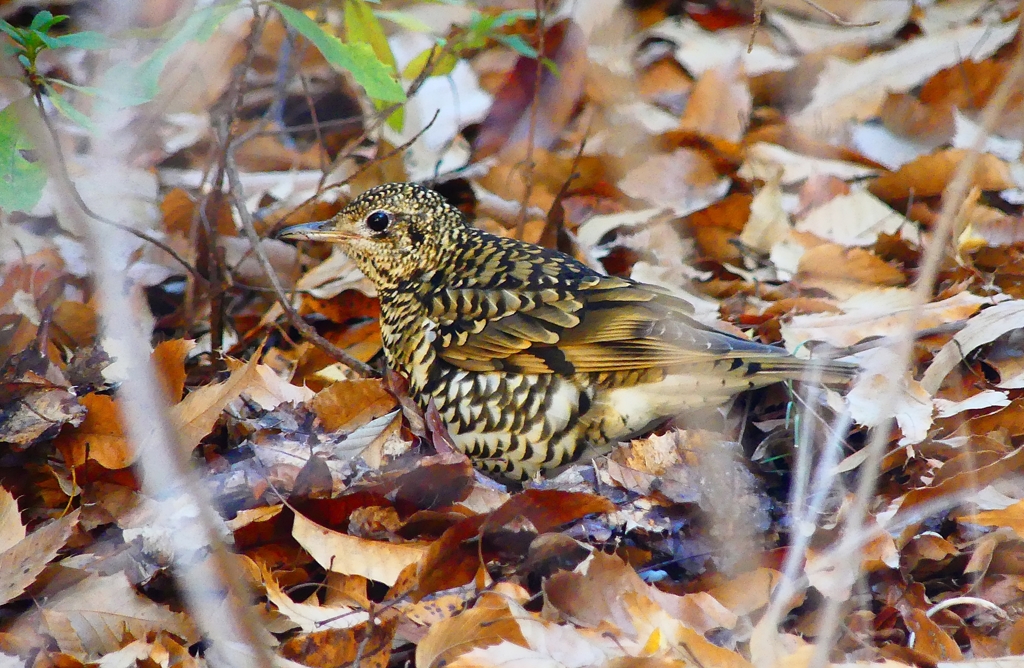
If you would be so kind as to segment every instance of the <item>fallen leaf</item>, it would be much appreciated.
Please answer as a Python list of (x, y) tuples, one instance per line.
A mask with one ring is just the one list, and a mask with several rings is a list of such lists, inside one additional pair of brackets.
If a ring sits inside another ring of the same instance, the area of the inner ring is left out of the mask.
[(296, 513), (291, 536), (324, 568), (337, 573), (362, 576), (392, 586), (402, 571), (411, 564), (419, 562), (427, 552), (428, 545), (423, 543), (392, 543), (355, 537), (325, 528)]
[(1007, 527), (1013, 530), (1020, 538), (1024, 540), (1024, 500), (1004, 509), (981, 512), (966, 516), (964, 520), (984, 526)]
[(23, 593), (65, 544), (78, 522), (80, 511), (76, 509), (62, 518), (51, 521), (15, 542), (0, 553), (0, 606)]
[[(911, 197), (920, 198), (939, 195), (943, 193), (955, 170), (969, 153), (963, 149), (949, 149), (923, 156), (903, 166), (897, 171), (881, 175), (869, 185), (870, 192), (882, 200), (893, 202), (903, 201)], [(1015, 183), (1007, 163), (991, 154), (983, 154), (978, 157), (978, 161), (971, 184), (983, 191), (999, 191), (1015, 187)]]
[(192, 644), (199, 639), (193, 624), (184, 613), (174, 613), (144, 597), (135, 590), (122, 572), (107, 576), (92, 575), (54, 597), (43, 605), (42, 614), (43, 623), (62, 651), (82, 660), (89, 660), (120, 650), (129, 637), (140, 638), (151, 632), (168, 631)]

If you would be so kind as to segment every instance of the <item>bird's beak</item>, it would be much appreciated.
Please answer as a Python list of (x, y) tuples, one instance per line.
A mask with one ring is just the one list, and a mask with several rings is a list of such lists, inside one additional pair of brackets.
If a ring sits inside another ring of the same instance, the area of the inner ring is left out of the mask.
[(353, 237), (338, 229), (334, 219), (290, 226), (282, 229), (276, 234), (277, 238), (303, 240), (333, 242)]

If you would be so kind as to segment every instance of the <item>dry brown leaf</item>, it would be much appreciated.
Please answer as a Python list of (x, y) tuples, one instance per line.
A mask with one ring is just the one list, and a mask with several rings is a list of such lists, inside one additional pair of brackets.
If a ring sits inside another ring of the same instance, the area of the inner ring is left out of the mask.
[(398, 617), (392, 617), (372, 624), (365, 622), (356, 627), (340, 629), (327, 629), (296, 636), (283, 643), (279, 651), (284, 658), (293, 661), (298, 665), (314, 668), (328, 668), (336, 666), (356, 665), (362, 668), (388, 668)]
[(663, 58), (650, 65), (642, 72), (638, 84), (638, 91), (642, 98), (663, 108), (673, 109), (677, 110), (683, 108), (686, 98), (693, 85), (693, 81), (676, 61), (669, 58)]
[[(851, 346), (867, 338), (878, 336), (892, 336), (900, 333), (903, 320), (911, 310), (912, 294), (903, 288), (889, 290), (875, 290), (867, 291), (840, 304), (845, 313), (839, 314), (823, 313), (794, 316), (788, 323), (783, 323), (781, 330), (788, 349), (792, 351), (806, 341), (825, 341), (836, 347), (843, 348)], [(981, 306), (990, 300), (966, 292), (962, 292), (954, 296), (924, 306), (916, 325), (917, 331), (965, 319), (978, 311)]]
[(890, 93), (886, 98), (879, 112), (883, 125), (893, 133), (920, 142), (936, 146), (949, 142), (954, 133), (954, 107), (949, 103), (930, 105), (926, 104), (911, 95), (903, 93)]
[(775, 570), (764, 567), (734, 576), (724, 583), (710, 590), (709, 593), (732, 612), (738, 615), (748, 615), (768, 604), (772, 593), (779, 582), (781, 574)]
[(780, 186), (781, 168), (757, 192), (750, 204), (750, 215), (739, 237), (740, 243), (760, 253), (768, 254), (776, 243), (788, 239), (791, 225), (788, 213), (783, 209), (783, 194)]
[(890, 348), (877, 348), (857, 355), (861, 370), (852, 389), (846, 394), (845, 401), (854, 420), (859, 424), (872, 427), (886, 424), (894, 417), (902, 433), (899, 443), (903, 445), (919, 443), (926, 438), (932, 423), (933, 404), (931, 395), (906, 371), (901, 379), (894, 376), (898, 361), (894, 351)]
[(692, 88), (686, 109), (680, 121), (679, 129), (736, 142), (741, 140), (747, 127), (752, 105), (751, 97), (742, 68), (737, 62), (707, 71), (697, 81)]
[(922, 386), (931, 394), (935, 394), (950, 371), (963, 360), (964, 356), (981, 346), (1012, 330), (1024, 327), (1024, 301), (1012, 300), (997, 304), (986, 309), (970, 320), (934, 357), (921, 379)]
[(852, 281), (871, 285), (894, 286), (905, 284), (906, 278), (905, 274), (869, 251), (859, 248), (845, 248), (836, 244), (825, 243), (806, 250), (800, 258), (796, 280), (806, 283), (813, 281), (819, 284), (822, 278), (840, 281)]
[(1024, 448), (1018, 448), (1010, 453), (994, 461), (951, 476), (930, 487), (923, 487), (909, 491), (899, 501), (899, 512), (911, 514), (919, 511), (920, 507), (933, 502), (944, 501), (951, 505), (968, 491), (974, 489), (981, 489), (1008, 476), (1018, 474), (1024, 467)]
[(820, 206), (809, 210), (795, 223), (796, 231), (809, 233), (843, 246), (869, 246), (877, 241), (879, 234), (895, 235), (904, 230), (913, 230), (912, 225), (907, 219), (866, 191), (860, 190), (852, 193), (836, 196)]
[(729, 186), (729, 180), (720, 178), (711, 161), (705, 154), (691, 149), (681, 148), (667, 154), (659, 154), (649, 158), (627, 173), (617, 185), (627, 195), (646, 202), (651, 206), (668, 208), (680, 216), (705, 208), (724, 196)]
[(47, 601), (42, 610), (43, 623), (62, 651), (83, 660), (92, 660), (120, 649), (132, 638), (143, 638), (149, 632), (168, 631), (192, 644), (198, 640), (198, 635), (192, 623), (184, 613), (174, 613), (142, 596), (134, 589), (123, 572), (108, 576), (92, 575)]
[(672, 643), (679, 646), (679, 660), (689, 667), (691, 660), (699, 666), (714, 666), (718, 668), (754, 668), (752, 664), (740, 654), (712, 643), (703, 636), (694, 630), (679, 624), (676, 628), (677, 635), (672, 639)]
[(353, 430), (374, 419), (391, 412), (397, 405), (397, 401), (384, 387), (381, 381), (374, 379), (337, 381), (317, 394), (310, 402), (310, 406), (321, 420), (326, 430), (335, 431), (342, 429)]
[(925, 655), (935, 662), (946, 661), (962, 661), (964, 657), (957, 643), (940, 627), (926, 615), (925, 611), (916, 608), (909, 611), (909, 615), (904, 615), (907, 626), (914, 634), (914, 640), (913, 649)]
[(152, 357), (158, 376), (161, 380), (167, 397), (172, 404), (180, 401), (185, 388), (186, 372), (184, 366), (185, 360), (188, 354), (196, 345), (195, 341), (180, 339), (174, 339), (158, 343), (154, 349)]
[[(898, 171), (884, 174), (869, 185), (871, 193), (888, 202), (899, 202), (911, 197), (923, 198), (942, 194), (960, 162), (966, 158), (969, 152), (963, 149), (948, 149), (921, 157), (901, 167)], [(983, 154), (978, 157), (978, 162), (971, 184), (983, 191), (999, 191), (1016, 187), (1008, 163), (990, 154)]]
[(879, 170), (875, 167), (867, 166), (828, 157), (821, 157), (797, 152), (786, 147), (765, 141), (758, 141), (748, 146), (744, 161), (736, 174), (741, 178), (766, 182), (774, 178), (778, 168), (782, 169), (780, 183), (785, 186), (795, 185), (815, 176), (829, 175), (844, 180), (858, 179), (877, 174)]
[(976, 513), (963, 518), (970, 522), (984, 526), (1007, 527), (1012, 529), (1020, 538), (1024, 540), (1024, 500), (1001, 510), (992, 510)]
[(715, 628), (733, 628), (737, 617), (709, 595), (704, 593), (677, 596), (663, 592), (643, 582), (633, 569), (616, 556), (596, 552), (573, 572), (558, 572), (544, 583), (545, 607), (564, 616), (575, 623), (597, 628), (603, 624), (612, 624), (628, 637), (643, 642), (633, 612), (624, 602), (623, 597), (629, 593), (645, 598), (672, 618), (701, 633), (705, 633)]
[(286, 381), (269, 366), (264, 364), (257, 364), (256, 369), (256, 379), (243, 391), (249, 398), (266, 410), (272, 410), (283, 403), (302, 404), (314, 397), (314, 392), (307, 387), (294, 385)]
[(355, 537), (325, 528), (296, 513), (291, 536), (325, 569), (342, 574), (358, 575), (392, 586), (406, 567), (419, 562), (425, 555), (429, 546), (425, 543), (391, 543)]
[(26, 527), (22, 524), (17, 502), (11, 493), (0, 486), (0, 554), (25, 538), (26, 534)]
[(63, 432), (57, 440), (56, 444), (63, 454), (67, 465), (74, 467), (83, 465), (87, 459), (91, 459), (108, 469), (122, 469), (130, 465), (135, 460), (135, 453), (121, 427), (119, 409), (115, 400), (109, 396), (91, 393), (80, 398), (78, 402), (87, 409), (86, 417), (78, 427)]
[(77, 509), (59, 519), (51, 521), (22, 538), (0, 553), (0, 606), (23, 593), (64, 545), (78, 522), (80, 511)]
[(484, 596), (475, 607), (451, 618), (434, 624), (426, 636), (416, 647), (416, 665), (425, 668), (448, 665), (458, 656), (471, 650), (509, 642), (522, 647), (528, 646), (517, 621), (505, 602), (493, 596)]
[(975, 61), (986, 58), (1011, 39), (1017, 26), (1012, 23), (971, 26), (950, 30), (940, 34), (917, 37), (894, 49), (872, 55), (854, 64), (837, 58), (830, 58), (820, 76), (810, 103), (791, 120), (805, 131), (830, 134), (850, 120), (864, 120), (876, 115), (886, 95), (891, 92), (905, 92), (919, 85), (936, 72), (960, 62), (966, 53)]
[[(165, 631), (161, 631), (130, 643), (119, 650), (107, 654), (102, 657), (102, 664), (109, 668), (115, 668), (121, 666), (135, 666), (144, 665), (157, 666), (161, 668), (200, 668), (201, 664), (197, 658), (189, 654), (188, 648), (183, 646), (173, 635)], [(66, 655), (62, 659), (67, 660), (72, 658)]]
[(184, 451), (191, 452), (212, 429), (223, 411), (230, 402), (259, 382), (258, 355), (254, 355), (249, 362), (233, 370), (226, 381), (202, 387), (194, 391), (170, 410), (169, 415), (172, 427), (178, 436), (178, 443)]
[(900, 0), (881, 0), (876, 2), (858, 3), (843, 3), (836, 13), (846, 24), (830, 21), (824, 13), (815, 13), (805, 18), (798, 18), (787, 12), (769, 9), (766, 16), (767, 20), (782, 31), (801, 53), (809, 53), (848, 44), (872, 45), (889, 39), (908, 21), (912, 6)]
[(274, 574), (262, 563), (257, 563), (246, 557), (240, 555), (244, 567), (263, 584), (268, 600), (275, 605), (279, 611), (304, 633), (327, 629), (342, 629), (354, 627), (365, 623), (369, 618), (368, 612), (347, 606), (334, 606), (320, 605), (316, 595), (312, 595), (307, 602), (297, 602), (284, 592)]

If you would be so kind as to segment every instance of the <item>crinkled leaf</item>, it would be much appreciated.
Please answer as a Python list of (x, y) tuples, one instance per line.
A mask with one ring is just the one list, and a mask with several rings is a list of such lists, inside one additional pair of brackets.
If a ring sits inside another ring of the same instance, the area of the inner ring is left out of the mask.
[(12, 106), (7, 106), (0, 114), (0, 208), (9, 211), (28, 211), (38, 202), (47, 179), (46, 173), (40, 166), (27, 160), (22, 152), (33, 148), (19, 127)]
[(301, 12), (278, 2), (270, 3), (280, 12), (285, 21), (316, 47), (330, 64), (337, 68), (350, 72), (358, 84), (362, 86), (371, 98), (391, 102), (403, 102), (407, 98), (401, 86), (391, 74), (386, 64), (380, 61), (370, 45), (365, 43), (347, 44), (343, 43), (336, 37), (328, 33), (312, 19)]

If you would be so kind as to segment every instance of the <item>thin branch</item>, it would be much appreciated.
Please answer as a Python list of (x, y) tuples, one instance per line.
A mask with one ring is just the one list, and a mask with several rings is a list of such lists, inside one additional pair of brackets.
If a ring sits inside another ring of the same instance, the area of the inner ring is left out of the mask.
[(803, 0), (804, 3), (827, 16), (836, 24), (842, 27), (871, 27), (879, 24), (879, 21), (866, 22), (862, 23), (848, 21), (818, 4), (812, 0)]
[[(308, 323), (299, 315), (292, 305), (274, 269), (262, 247), (260, 238), (254, 226), (252, 217), (245, 204), (244, 188), (239, 177), (234, 155), (236, 143), (231, 142), (225, 152), (225, 174), (228, 181), (231, 200), (240, 218), (245, 234), (251, 245), (254, 254), (270, 283), (278, 300), (292, 325), (298, 329), (303, 335), (333, 358), (365, 377), (375, 377), (380, 376), (374, 369), (324, 338)], [(222, 126), (222, 132), (227, 136), (229, 128)]]
[(146, 233), (105, 217), (93, 211), (84, 201), (71, 178), (68, 169), (67, 162), (60, 145), (58, 132), (47, 112), (40, 89), (33, 89), (33, 95), (42, 120), (53, 143), (58, 169), (56, 174), (72, 197), (76, 206), (89, 217), (99, 222), (116, 228), (132, 235), (155, 246), (169, 255), (178, 262), (191, 274), (198, 280), (205, 283), (205, 279), (198, 270), (183, 258), (170, 246)]

